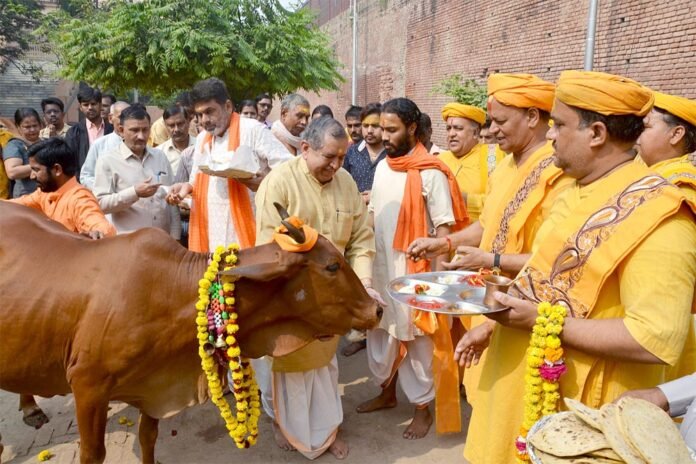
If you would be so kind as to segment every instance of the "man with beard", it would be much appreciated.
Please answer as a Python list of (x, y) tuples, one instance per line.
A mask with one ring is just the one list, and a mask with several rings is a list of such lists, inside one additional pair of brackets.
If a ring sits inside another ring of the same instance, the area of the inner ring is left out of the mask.
[(78, 183), (75, 176), (76, 166), (74, 155), (65, 141), (59, 138), (51, 138), (31, 146), (28, 153), (31, 172), (31, 179), (37, 181), (38, 189), (32, 193), (9, 201), (39, 210), (52, 219), (60, 223), (71, 231), (84, 234), (96, 239), (116, 235), (116, 230), (105, 217), (96, 199), (89, 190)]
[(123, 141), (122, 135), (123, 127), (120, 121), (120, 116), (121, 112), (130, 106), (127, 102), (122, 101), (118, 101), (111, 105), (110, 114), (110, 118), (113, 122), (114, 130), (113, 132), (98, 139), (90, 146), (88, 153), (80, 173), (79, 179), (82, 184), (89, 189), (93, 189), (95, 176), (95, 169), (97, 161), (102, 155), (116, 149)]
[(468, 213), (472, 221), (476, 221), (481, 213), (485, 200), (489, 177), (505, 154), (494, 145), (490, 145), (479, 143), (479, 134), (481, 125), (485, 123), (486, 117), (485, 111), (474, 106), (453, 102), (444, 106), (442, 110), (442, 117), (446, 124), (448, 146), (449, 150), (443, 152), (438, 156), (453, 172), (466, 203)]
[(268, 128), (271, 129), (271, 124), (268, 118), (273, 107), (273, 100), (270, 94), (264, 93), (257, 96), (255, 100), (256, 104), (257, 112), (257, 120), (263, 124)]
[(158, 148), (164, 152), (172, 167), (172, 172), (177, 173), (181, 157), (181, 153), (188, 147), (195, 144), (196, 139), (189, 134), (189, 118), (186, 109), (180, 106), (172, 106), (164, 111), (163, 118), (170, 137), (162, 144)]
[(363, 108), (359, 106), (352, 105), (345, 113), (346, 130), (350, 138), (352, 144), (357, 144), (362, 141), (361, 116)]
[[(236, 241), (243, 248), (255, 246), (255, 222), (252, 206), (253, 194), (267, 173), (273, 168), (292, 157), (280, 142), (258, 121), (242, 117), (235, 112), (225, 84), (215, 77), (195, 83), (191, 96), (199, 122), (205, 130), (197, 138), (189, 182), (172, 185), (168, 198), (169, 203), (178, 204), (191, 193), (193, 197), (190, 217), (189, 248), (194, 251), (208, 252)], [(212, 160), (224, 160), (233, 155), (255, 157), (261, 170), (251, 179), (237, 179), (205, 174), (200, 169), (200, 165), (207, 165)]]
[(310, 112), (310, 108), (308, 100), (304, 97), (298, 94), (290, 94), (281, 101), (281, 115), (279, 120), (274, 122), (271, 128), (273, 134), (287, 149), (293, 155), (298, 155), (301, 141), (301, 135), (308, 123)]
[(100, 91), (91, 87), (85, 86), (79, 90), (77, 98), (78, 99), (80, 112), (84, 115), (85, 119), (69, 129), (65, 137), (66, 141), (77, 157), (77, 177), (80, 178), (80, 171), (84, 163), (88, 153), (89, 147), (99, 138), (112, 132), (114, 127), (109, 123), (104, 121), (101, 114), (102, 100), (102, 95)]
[(163, 230), (176, 240), (180, 239), (181, 223), (178, 209), (168, 204), (165, 199), (166, 191), (162, 186), (170, 186), (173, 182), (174, 176), (166, 156), (159, 150), (147, 147), (150, 125), (150, 117), (143, 105), (135, 104), (122, 111), (120, 121), (123, 128), (123, 141), (117, 149), (107, 153), (98, 159), (95, 170), (95, 181), (93, 191), (105, 213), (111, 214), (112, 221), (119, 233), (126, 233), (147, 227), (155, 227)]
[[(431, 271), (430, 262), (408, 260), (406, 253), (407, 247), (415, 239), (433, 234), (442, 237), (464, 226), (468, 220), (465, 206), (452, 172), (439, 160), (430, 154), (418, 140), (418, 129), (421, 113), (415, 103), (405, 98), (397, 98), (384, 103), (380, 117), (382, 138), (387, 155), (386, 161), (379, 164), (376, 169), (369, 208), (374, 216), (376, 255), (373, 272), (375, 288), (383, 290), (392, 279), (403, 275)], [(431, 325), (414, 325), (417, 317), (410, 308), (388, 299), (379, 328), (367, 332), (368, 365), (382, 388), (381, 395), (358, 406), (357, 412), (364, 413), (395, 406), (397, 377), (410, 402), (415, 406), (414, 418), (403, 434), (404, 439), (419, 439), (426, 435), (433, 420), (428, 406), (433, 398), (437, 399), (437, 432), (450, 432), (460, 428), (458, 382), (456, 368), (451, 360), (452, 349), (446, 317)], [(434, 347), (440, 357), (434, 362)], [(449, 341), (449, 346), (441, 346), (442, 340)], [(421, 321), (430, 322), (425, 315)], [(438, 383), (434, 385), (434, 377), (438, 377)]]
[(45, 139), (56, 136), (60, 137), (64, 137), (67, 133), (71, 126), (64, 123), (64, 104), (59, 98), (52, 97), (41, 100), (41, 105), (45, 124), (47, 125), (40, 131), (39, 136), (41, 139)]

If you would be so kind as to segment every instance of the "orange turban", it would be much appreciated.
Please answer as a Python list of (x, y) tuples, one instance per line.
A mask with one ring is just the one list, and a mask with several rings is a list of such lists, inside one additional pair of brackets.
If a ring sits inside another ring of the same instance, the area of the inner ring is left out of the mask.
[(444, 106), (441, 113), (444, 121), (446, 122), (448, 118), (455, 117), (466, 118), (476, 122), (480, 125), (484, 124), (486, 120), (486, 112), (478, 107), (452, 102)]
[(694, 126), (696, 126), (696, 101), (681, 97), (658, 92), (654, 92), (654, 106), (667, 112), (685, 121)]
[(629, 115), (644, 116), (652, 109), (654, 98), (652, 91), (632, 79), (600, 72), (582, 71), (562, 71), (557, 84), (556, 98), (567, 105), (605, 115)]
[(513, 74), (500, 73), (490, 75), (488, 79), (488, 90), (489, 102), (492, 96), (499, 102), (504, 105), (522, 108), (529, 108), (533, 107), (538, 108), (547, 112), (551, 111), (553, 105), (554, 93), (555, 88), (554, 84), (543, 80), (531, 74)]

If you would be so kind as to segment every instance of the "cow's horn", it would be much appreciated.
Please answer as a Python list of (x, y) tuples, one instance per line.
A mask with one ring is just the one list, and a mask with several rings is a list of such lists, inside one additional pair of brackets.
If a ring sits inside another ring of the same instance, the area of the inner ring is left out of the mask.
[(279, 214), (283, 220), (287, 219), (289, 216), (289, 214), (286, 209), (277, 202), (273, 203)]
[(288, 231), (288, 235), (299, 244), (304, 243), (306, 239), (304, 231), (296, 227), (288, 221), (284, 220), (280, 222), (286, 227)]

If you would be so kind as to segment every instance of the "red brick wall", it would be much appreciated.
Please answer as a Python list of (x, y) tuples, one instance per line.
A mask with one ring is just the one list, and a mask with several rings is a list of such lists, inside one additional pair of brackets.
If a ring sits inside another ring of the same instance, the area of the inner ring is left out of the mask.
[[(433, 141), (444, 146), (444, 128), (438, 112), (448, 98), (431, 94), (433, 86), (445, 75), (460, 73), (484, 83), (487, 75), (494, 72), (529, 72), (554, 81), (563, 69), (582, 69), (589, 0), (500, 0), (496, 2), (477, 0), (358, 0), (358, 105), (400, 96), (412, 98), (422, 110), (430, 114), (434, 123)], [(696, 2), (692, 0), (675, 0), (671, 2), (656, 2), (652, 0), (601, 0), (599, 6), (595, 55), (595, 70), (625, 75), (654, 88), (696, 99)], [(352, 27), (346, 0), (311, 0), (309, 6), (315, 9), (332, 8), (323, 14), (322, 29), (330, 35), (338, 57), (345, 66), (341, 71), (346, 80), (339, 91), (309, 96), (311, 104), (329, 104), (340, 120), (350, 103), (351, 87)]]

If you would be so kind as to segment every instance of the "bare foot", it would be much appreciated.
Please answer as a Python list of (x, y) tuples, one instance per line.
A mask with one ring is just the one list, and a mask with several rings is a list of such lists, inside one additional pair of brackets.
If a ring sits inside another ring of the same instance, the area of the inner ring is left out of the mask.
[(395, 394), (387, 391), (388, 390), (384, 390), (376, 397), (361, 404), (355, 409), (359, 413), (366, 413), (376, 411), (381, 409), (394, 408), (397, 404), (397, 400)]
[(361, 341), (352, 342), (344, 347), (342, 351), (342, 355), (348, 357), (353, 355), (362, 350), (366, 348), (366, 339)]
[(27, 407), (22, 410), (23, 414), (23, 421), (28, 425), (37, 429), (41, 428), (45, 424), (49, 422), (49, 419), (45, 413), (36, 405)]
[(275, 440), (278, 447), (286, 451), (294, 451), (295, 447), (290, 444), (290, 443), (283, 434), (278, 425), (274, 420), (272, 426)]
[(339, 431), (334, 441), (327, 450), (335, 457), (340, 460), (344, 459), (348, 456), (349, 452), (349, 448), (347, 442), (341, 438), (341, 432)]
[(414, 416), (412, 421), (404, 432), (402, 437), (409, 440), (419, 439), (426, 436), (433, 421), (433, 419), (428, 407), (424, 409), (415, 408)]

